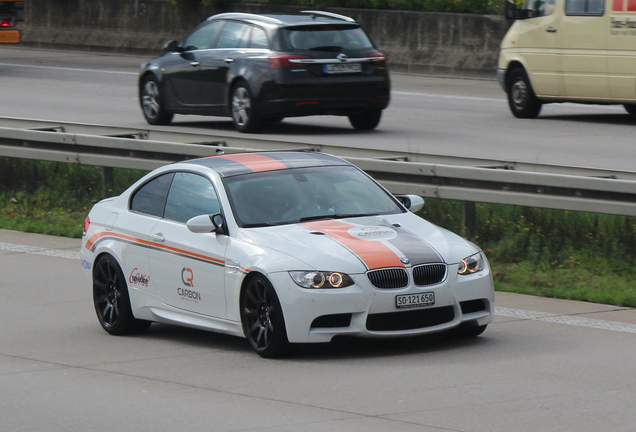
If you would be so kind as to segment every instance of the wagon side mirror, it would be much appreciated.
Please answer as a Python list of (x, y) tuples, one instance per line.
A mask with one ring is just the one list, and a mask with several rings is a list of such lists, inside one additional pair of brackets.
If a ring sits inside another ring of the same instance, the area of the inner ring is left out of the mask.
[(402, 205), (410, 211), (414, 213), (420, 210), (424, 205), (424, 199), (419, 196), (415, 195), (399, 195), (395, 197), (402, 203)]
[(181, 52), (182, 50), (177, 40), (171, 40), (167, 42), (166, 42), (163, 47), (164, 51), (169, 52)]

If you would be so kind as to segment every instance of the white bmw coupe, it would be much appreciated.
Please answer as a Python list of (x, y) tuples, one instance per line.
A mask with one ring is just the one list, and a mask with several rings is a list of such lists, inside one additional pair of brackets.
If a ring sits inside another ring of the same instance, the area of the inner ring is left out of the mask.
[(120, 195), (97, 203), (86, 218), (81, 252), (82, 268), (91, 285), (98, 321), (108, 333), (118, 335), (144, 332), (153, 321), (175, 324), (246, 337), (259, 356), (273, 358), (287, 354), (292, 343), (329, 342), (334, 336), (399, 337), (441, 332), (462, 336), (479, 336), (493, 319), (494, 295), (491, 271), (483, 252), (470, 242), (413, 214), (424, 204), (418, 196), (395, 197), (357, 167), (337, 157), (316, 153), (286, 153), (247, 153), (219, 155), (167, 165), (150, 172)]

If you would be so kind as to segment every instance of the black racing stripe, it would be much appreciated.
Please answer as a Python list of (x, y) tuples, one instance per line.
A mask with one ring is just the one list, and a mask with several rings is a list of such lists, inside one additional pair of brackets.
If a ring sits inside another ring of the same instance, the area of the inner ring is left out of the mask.
[(411, 265), (415, 265), (431, 263), (443, 263), (444, 261), (442, 257), (429, 244), (406, 229), (399, 227), (391, 227), (398, 232), (398, 236), (395, 238), (388, 241), (400, 251), (405, 257), (409, 259)]

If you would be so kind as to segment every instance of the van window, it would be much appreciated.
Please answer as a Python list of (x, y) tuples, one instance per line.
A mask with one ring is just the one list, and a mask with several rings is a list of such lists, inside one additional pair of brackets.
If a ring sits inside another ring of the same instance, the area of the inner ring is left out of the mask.
[(520, 10), (520, 18), (524, 19), (541, 17), (551, 15), (554, 13), (555, 7), (555, 0), (526, 0), (523, 6)]
[(604, 0), (566, 0), (566, 15), (571, 16), (602, 16), (604, 12)]

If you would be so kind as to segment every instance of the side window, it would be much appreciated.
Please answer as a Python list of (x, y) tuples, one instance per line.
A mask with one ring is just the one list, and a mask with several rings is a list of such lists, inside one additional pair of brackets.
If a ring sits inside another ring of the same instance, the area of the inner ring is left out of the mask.
[(210, 181), (206, 178), (200, 175), (186, 172), (180, 172), (175, 174), (166, 202), (164, 218), (175, 221), (185, 223), (193, 217), (198, 215), (219, 213), (220, 207), (216, 193)]
[(253, 27), (250, 40), (249, 48), (268, 49), (269, 47), (269, 43), (266, 32), (262, 29), (257, 27)]
[(570, 16), (574, 15), (587, 16), (602, 16), (604, 12), (604, 0), (566, 0), (566, 5), (565, 7), (566, 15)]
[(166, 200), (171, 183), (175, 173), (170, 173), (162, 175), (151, 180), (140, 187), (132, 196), (129, 208), (133, 211), (159, 217), (163, 216)]
[(197, 29), (184, 40), (183, 46), (186, 51), (209, 49), (214, 37), (221, 25), (221, 21), (214, 21)]
[(213, 47), (216, 48), (235, 48), (246, 47), (248, 43), (248, 38), (250, 26), (245, 24), (230, 21), (226, 23)]

